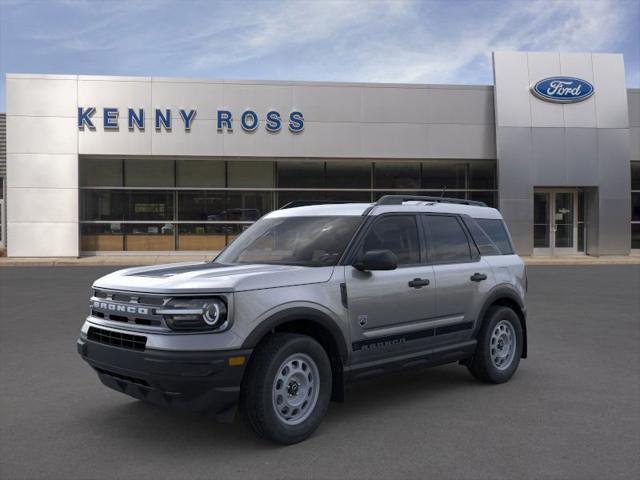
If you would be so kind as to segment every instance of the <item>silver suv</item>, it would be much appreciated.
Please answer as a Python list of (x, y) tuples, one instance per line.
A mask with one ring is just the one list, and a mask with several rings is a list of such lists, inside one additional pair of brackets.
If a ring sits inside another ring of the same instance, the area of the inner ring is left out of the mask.
[(514, 252), (509, 233), (499, 212), (479, 202), (443, 198), (390, 195), (373, 204), (325, 204), (285, 208), (266, 214), (209, 263), (187, 263), (125, 269), (105, 276), (94, 282), (89, 314), (77, 342), (79, 354), (94, 368), (104, 385), (147, 402), (214, 413), (227, 422), (233, 419), (238, 405), (247, 424), (260, 435), (283, 444), (300, 442), (318, 428), (331, 400), (343, 401), (345, 384), (384, 372), (457, 362), (466, 366), (474, 377), (489, 383), (507, 382), (527, 353), (525, 296), (526, 276), (523, 262)]

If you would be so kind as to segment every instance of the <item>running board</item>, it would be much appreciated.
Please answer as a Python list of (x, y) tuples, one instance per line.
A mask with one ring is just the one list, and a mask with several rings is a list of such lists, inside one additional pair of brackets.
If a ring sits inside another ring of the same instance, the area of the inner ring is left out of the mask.
[(411, 353), (373, 361), (359, 363), (344, 367), (345, 383), (353, 382), (366, 379), (375, 376), (399, 370), (434, 366), (458, 361), (469, 357), (474, 354), (477, 342), (475, 339), (471, 339), (451, 345)]

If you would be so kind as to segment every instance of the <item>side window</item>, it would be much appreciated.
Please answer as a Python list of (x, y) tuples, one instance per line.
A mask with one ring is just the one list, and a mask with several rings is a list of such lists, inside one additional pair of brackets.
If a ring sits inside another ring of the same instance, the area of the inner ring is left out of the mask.
[(415, 216), (398, 216), (394, 215), (377, 219), (366, 235), (363, 242), (361, 252), (363, 253), (372, 250), (387, 249), (395, 253), (398, 259), (398, 265), (416, 264), (420, 263), (420, 244)]
[(430, 248), (430, 261), (433, 263), (455, 263), (468, 262), (472, 259), (470, 247), (467, 237), (460, 223), (456, 217), (450, 216), (423, 215), (422, 219), (428, 232)]
[(478, 223), (498, 248), (503, 255), (509, 255), (514, 253), (514, 251), (508, 236), (506, 228), (503, 221), (499, 219), (475, 219)]
[(473, 218), (467, 217), (462, 217), (463, 221), (467, 227), (481, 255), (486, 256), (502, 255), (502, 253), (487, 234)]

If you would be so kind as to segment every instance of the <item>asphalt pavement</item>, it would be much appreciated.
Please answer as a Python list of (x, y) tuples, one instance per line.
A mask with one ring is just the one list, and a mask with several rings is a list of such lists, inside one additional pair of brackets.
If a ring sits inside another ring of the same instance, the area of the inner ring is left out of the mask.
[(0, 479), (13, 479), (267, 479), (398, 479), (640, 479), (640, 266), (597, 266), (529, 266), (529, 356), (509, 383), (493, 387), (476, 382), (461, 366), (453, 365), (389, 376), (348, 387), (345, 404), (332, 404), (324, 423), (308, 441), (289, 447), (275, 446), (259, 439), (238, 423), (231, 426), (145, 404), (103, 387), (95, 375), (76, 353), (75, 341), (87, 309), (91, 280), (120, 267), (0, 267)]

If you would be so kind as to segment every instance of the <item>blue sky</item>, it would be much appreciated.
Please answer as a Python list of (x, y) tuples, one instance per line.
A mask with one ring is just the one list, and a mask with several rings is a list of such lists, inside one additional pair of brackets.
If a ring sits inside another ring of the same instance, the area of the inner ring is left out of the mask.
[(624, 54), (628, 86), (640, 87), (640, 0), (476, 0), (388, 1), (312, 0), (257, 1), (143, 0), (0, 0), (0, 111), (4, 111), (4, 73), (53, 73), (195, 77), (241, 79), (324, 80), (378, 82), (492, 84), (490, 52), (496, 50), (571, 51), (620, 52)]

